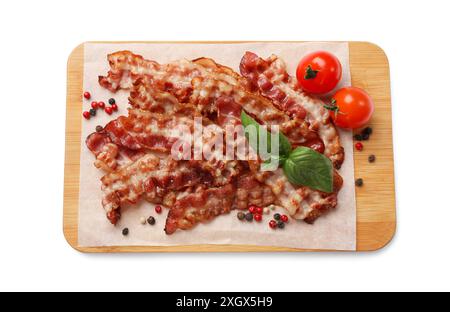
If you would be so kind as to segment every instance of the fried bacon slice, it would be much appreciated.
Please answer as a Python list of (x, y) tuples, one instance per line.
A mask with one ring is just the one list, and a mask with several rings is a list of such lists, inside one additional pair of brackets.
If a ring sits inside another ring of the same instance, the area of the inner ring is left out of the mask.
[(95, 132), (89, 135), (86, 139), (86, 144), (88, 148), (96, 157), (94, 164), (96, 168), (102, 169), (107, 172), (110, 172), (131, 163), (145, 154), (139, 150), (133, 150), (113, 143), (110, 137), (104, 130), (100, 132)]
[(247, 209), (248, 205), (253, 204), (265, 207), (275, 202), (275, 197), (269, 188), (255, 179), (250, 172), (239, 176), (236, 183), (231, 183), (222, 187), (210, 188), (199, 187), (194, 191), (190, 193), (188, 192), (178, 199), (170, 210), (166, 222), (165, 231), (168, 235), (172, 234), (178, 229), (185, 230), (193, 228), (196, 224), (208, 222), (217, 216), (228, 213), (234, 209)]
[(270, 187), (277, 199), (276, 203), (286, 209), (291, 216), (295, 219), (303, 220), (308, 223), (312, 223), (321, 215), (330, 209), (336, 207), (337, 203), (337, 192), (341, 189), (343, 182), (342, 177), (334, 170), (333, 188), (333, 192), (329, 193), (313, 190), (305, 186), (295, 187), (289, 182), (281, 169), (277, 169), (276, 171), (272, 172), (265, 178), (264, 183)]
[(196, 224), (200, 222), (207, 222), (219, 215), (228, 213), (231, 211), (234, 199), (235, 191), (235, 187), (231, 184), (229, 184), (224, 186), (216, 188), (200, 188), (193, 192), (177, 200), (174, 205), (170, 210), (168, 214), (165, 227), (165, 231), (168, 235), (172, 234), (178, 229), (186, 230), (191, 228)]
[(159, 202), (163, 201), (164, 196), (171, 191), (179, 191), (191, 186), (199, 185), (211, 185), (213, 179), (208, 171), (203, 171), (198, 162), (180, 161), (173, 160), (171, 157), (162, 157), (155, 153), (147, 152), (144, 156), (118, 170), (109, 173), (101, 178), (102, 188), (104, 194), (102, 204), (108, 214), (112, 211), (118, 209), (125, 204), (135, 204), (144, 196), (149, 202)]
[(251, 52), (246, 52), (241, 60), (240, 67), (241, 74), (246, 77), (252, 90), (259, 91), (262, 95), (271, 100), (279, 108), (287, 113), (294, 118), (306, 119), (311, 130), (317, 131), (324, 146), (323, 153), (332, 160), (335, 167), (339, 169), (344, 159), (344, 150), (340, 143), (339, 135), (329, 116), (329, 112), (324, 106), (324, 102), (319, 99), (311, 97), (301, 90), (295, 77), (290, 76), (287, 72), (285, 63), (281, 59), (274, 55), (265, 60)]

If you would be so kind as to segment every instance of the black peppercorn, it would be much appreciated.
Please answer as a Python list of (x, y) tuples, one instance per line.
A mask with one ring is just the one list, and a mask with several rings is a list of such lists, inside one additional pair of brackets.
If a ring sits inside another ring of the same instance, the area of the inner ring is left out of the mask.
[(372, 134), (373, 130), (371, 127), (367, 127), (362, 130), (362, 134), (366, 134), (370, 136)]
[(96, 110), (92, 108), (92, 109), (89, 110), (89, 114), (92, 116), (95, 116), (96, 114)]
[(285, 223), (282, 221), (278, 221), (277, 223), (277, 227), (281, 229), (283, 229), (285, 227)]
[(248, 221), (252, 221), (253, 219), (253, 214), (249, 212), (250, 213), (245, 214), (245, 219)]
[(355, 185), (359, 187), (363, 186), (363, 179), (360, 178), (356, 179), (355, 184)]
[(363, 134), (362, 135), (362, 140), (365, 140), (363, 141), (368, 140), (369, 140), (370, 136), (369, 134), (365, 133)]
[(124, 228), (122, 231), (122, 235), (126, 236), (127, 235), (129, 234), (129, 229), (128, 228)]
[(245, 213), (243, 212), (238, 212), (237, 214), (237, 218), (240, 220), (244, 220), (245, 218)]
[(111, 105), (115, 104), (115, 99), (114, 98), (110, 98), (108, 101), (109, 104)]
[(368, 157), (368, 161), (371, 163), (375, 162), (376, 158), (375, 155), (371, 154), (373, 155), (371, 155)]
[(355, 136), (354, 134), (354, 139), (357, 141), (362, 141), (363, 139), (361, 134), (356, 134)]
[(95, 130), (97, 131), (95, 132), (99, 132), (103, 131), (103, 127), (99, 125), (97, 126), (96, 126)]
[(280, 221), (281, 215), (279, 213), (275, 213), (274, 215), (274, 219), (278, 221), (279, 219)]
[(147, 222), (149, 225), (154, 225), (155, 223), (156, 222), (154, 217), (153, 216), (149, 216), (151, 217), (148, 217)]

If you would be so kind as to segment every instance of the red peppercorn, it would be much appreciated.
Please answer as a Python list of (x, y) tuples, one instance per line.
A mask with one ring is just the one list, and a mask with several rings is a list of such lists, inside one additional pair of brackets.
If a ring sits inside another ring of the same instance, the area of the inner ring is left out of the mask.
[(256, 210), (257, 206), (253, 205), (250, 205), (248, 209), (249, 212), (253, 214), (257, 211)]
[(93, 109), (97, 109), (98, 107), (98, 103), (94, 101), (92, 103), (91, 101), (91, 106)]
[(82, 114), (85, 119), (90, 119), (90, 115), (89, 111), (84, 111)]
[(103, 101), (99, 101), (101, 102), (98, 102), (98, 107), (99, 107), (103, 109), (105, 108), (105, 103)]
[(117, 112), (118, 108), (117, 104), (112, 104), (111, 107), (115, 112), (116, 110)]
[(262, 207), (256, 206), (255, 211), (256, 214), (258, 214), (262, 215), (263, 212), (263, 208)]
[(257, 212), (254, 216), (254, 220), (258, 222), (260, 222), (262, 219), (262, 214), (257, 214)]
[(155, 212), (159, 214), (162, 212), (162, 207), (160, 205), (156, 205), (158, 206), (155, 206)]
[(88, 100), (91, 98), (91, 94), (90, 93), (86, 91), (85, 93), (84, 91), (83, 97)]
[(358, 151), (362, 151), (363, 149), (363, 144), (361, 142), (357, 142), (355, 145), (355, 147)]
[(111, 115), (113, 111), (111, 107), (105, 107), (105, 112), (110, 115)]
[(280, 219), (282, 220), (280, 221), (286, 222), (284, 223), (288, 222), (289, 219), (287, 215), (282, 215)]
[(277, 222), (275, 220), (271, 220), (269, 223), (269, 227), (273, 229), (276, 229), (277, 227)]

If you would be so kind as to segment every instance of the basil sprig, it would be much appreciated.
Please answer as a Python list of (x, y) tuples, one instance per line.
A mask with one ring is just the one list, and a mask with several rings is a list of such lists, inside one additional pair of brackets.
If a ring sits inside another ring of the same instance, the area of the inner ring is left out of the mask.
[[(295, 185), (301, 185), (309, 187), (313, 189), (329, 193), (333, 192), (333, 167), (331, 161), (324, 155), (315, 151), (310, 148), (301, 146), (293, 150), (289, 141), (283, 133), (279, 132), (279, 154), (275, 155), (270, 151), (271, 143), (271, 137), (267, 130), (251, 117), (242, 110), (241, 117), (242, 126), (246, 127), (251, 125), (255, 127), (257, 131), (257, 145), (252, 147), (255, 151), (259, 151), (258, 146), (260, 134), (264, 133), (267, 140), (267, 147), (270, 157), (278, 157), (280, 166), (282, 166), (284, 172), (289, 181)], [(263, 163), (263, 166), (270, 163), (270, 158)], [(246, 132), (247, 138), (249, 133)]]

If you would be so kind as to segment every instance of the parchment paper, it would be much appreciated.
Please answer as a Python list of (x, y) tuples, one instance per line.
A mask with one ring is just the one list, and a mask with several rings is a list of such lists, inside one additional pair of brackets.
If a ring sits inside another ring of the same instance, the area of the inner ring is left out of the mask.
[[(295, 69), (298, 62), (304, 54), (320, 49), (332, 52), (339, 58), (343, 66), (343, 76), (339, 87), (350, 85), (349, 56), (348, 43), (254, 43), (232, 44), (175, 44), (171, 43), (139, 44), (107, 44), (85, 43), (83, 89), (91, 92), (92, 97), (90, 101), (83, 100), (83, 110), (89, 110), (91, 101), (106, 101), (111, 97), (115, 97), (120, 111), (110, 116), (99, 110), (96, 116), (87, 121), (83, 119), (81, 145), (79, 206), (78, 245), (86, 247), (93, 246), (142, 245), (161, 246), (203, 244), (228, 244), (278, 246), (313, 249), (356, 250), (356, 218), (352, 136), (351, 132), (339, 130), (345, 151), (345, 161), (340, 171), (345, 183), (339, 194), (339, 202), (338, 207), (319, 219), (312, 225), (293, 220), (282, 230), (271, 230), (268, 226), (271, 215), (263, 215), (263, 222), (242, 222), (237, 219), (236, 211), (216, 218), (208, 224), (200, 224), (188, 231), (178, 231), (171, 235), (167, 235), (163, 232), (167, 209), (160, 215), (156, 214), (152, 205), (143, 200), (138, 206), (124, 207), (121, 220), (113, 227), (106, 218), (101, 203), (102, 196), (100, 179), (103, 173), (93, 166), (94, 158), (84, 143), (86, 136), (94, 131), (96, 125), (105, 125), (108, 121), (126, 113), (128, 92), (120, 91), (114, 94), (100, 87), (97, 80), (99, 75), (104, 75), (108, 72), (107, 54), (126, 49), (163, 64), (180, 58), (193, 59), (200, 57), (209, 57), (222, 64), (230, 67), (238, 72), (239, 61), (246, 50), (252, 51), (265, 58), (272, 54), (278, 54), (286, 63), (290, 74), (295, 76)], [(154, 226), (140, 224), (139, 219), (152, 215), (157, 219)], [(129, 236), (123, 236), (121, 232), (124, 227), (129, 227)]]

